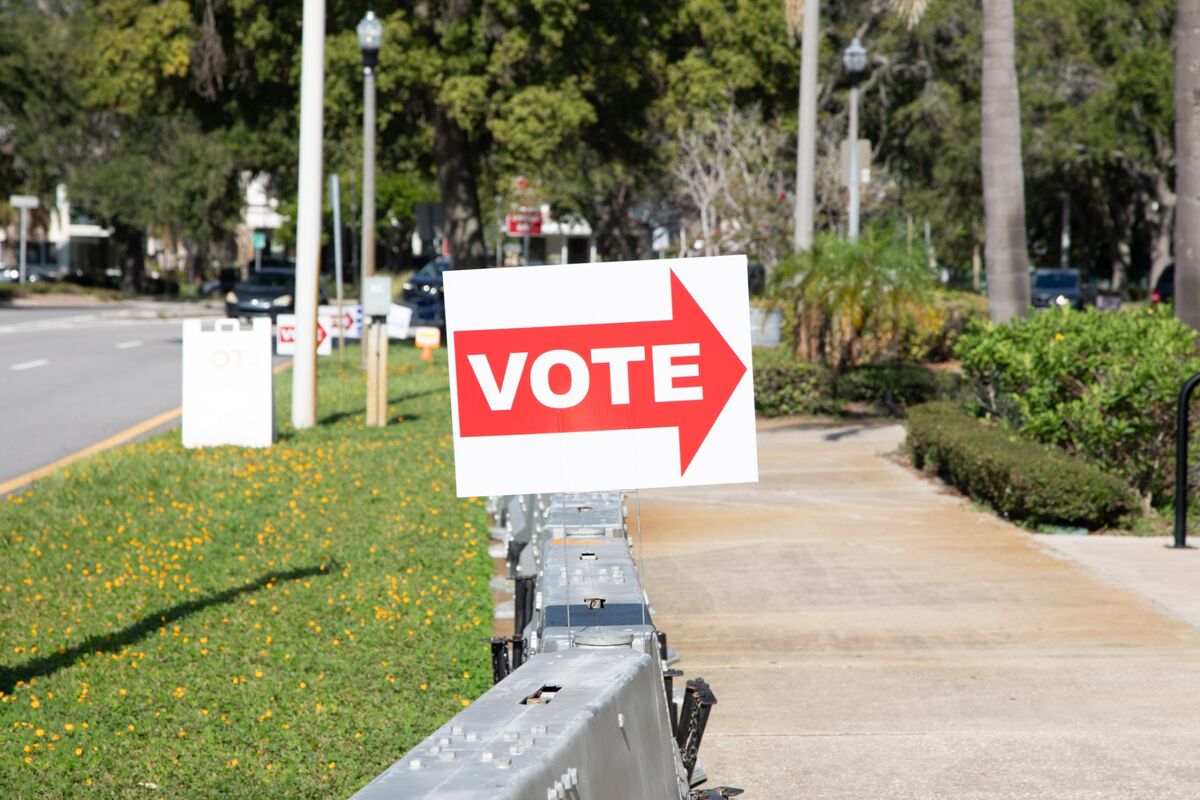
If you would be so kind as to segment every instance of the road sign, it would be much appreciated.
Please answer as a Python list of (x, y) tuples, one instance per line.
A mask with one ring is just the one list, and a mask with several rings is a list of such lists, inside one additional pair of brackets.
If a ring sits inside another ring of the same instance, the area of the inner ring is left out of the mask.
[(540, 236), (542, 231), (542, 215), (540, 209), (534, 208), (523, 208), (518, 211), (509, 213), (506, 218), (506, 229), (508, 234), (514, 236)]
[(20, 195), (11, 195), (9, 199), (9, 203), (12, 208), (21, 209), (37, 209), (40, 205), (39, 200), (36, 196)]
[[(869, 184), (871, 177), (872, 149), (870, 141), (865, 139), (858, 139), (860, 183), (864, 185)], [(840, 151), (840, 176), (841, 186), (847, 187), (849, 182), (851, 155), (849, 139), (845, 139), (841, 142)]]
[(183, 321), (182, 410), (182, 441), (186, 448), (226, 445), (265, 447), (272, 445), (274, 430), (270, 324), (267, 319), (254, 319), (252, 328), (243, 330), (237, 320), (216, 320), (208, 330), (208, 320), (190, 319)]
[(742, 256), (721, 257), (541, 267), (518, 270), (466, 270), (446, 273), (446, 307), (457, 484), (459, 496), (750, 482), (757, 478), (746, 258)]
[[(295, 355), (295, 334), (296, 316), (292, 314), (279, 314), (276, 320), (276, 355)], [(332, 355), (333, 323), (331, 317), (318, 315), (316, 335), (317, 347), (316, 352), (318, 356)]]
[(265, 248), (266, 244), (266, 235), (264, 231), (254, 231), (252, 236), (253, 248), (256, 250), (261, 250)]

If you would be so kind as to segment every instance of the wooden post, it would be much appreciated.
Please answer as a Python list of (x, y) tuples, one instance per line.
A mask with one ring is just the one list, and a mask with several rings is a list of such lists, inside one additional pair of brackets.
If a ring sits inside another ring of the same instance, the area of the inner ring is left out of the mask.
[(377, 370), (373, 369), (375, 364), (376, 334), (377, 325), (373, 318), (368, 318), (365, 322), (367, 326), (363, 336), (364, 354), (364, 360), (367, 366), (367, 395), (366, 422), (367, 426), (374, 426), (377, 415), (376, 407), (378, 400), (378, 392), (377, 388), (378, 378)]
[(388, 390), (387, 367), (389, 339), (387, 326), (384, 321), (376, 325), (377, 334), (376, 351), (377, 362), (376, 375), (376, 388), (377, 394), (376, 405), (376, 426), (385, 427), (388, 423)]

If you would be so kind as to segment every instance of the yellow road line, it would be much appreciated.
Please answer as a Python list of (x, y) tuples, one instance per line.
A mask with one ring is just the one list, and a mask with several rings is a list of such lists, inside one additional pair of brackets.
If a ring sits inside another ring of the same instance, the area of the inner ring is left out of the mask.
[(144, 421), (47, 465), (11, 479), (0, 484), (0, 497), (7, 495), (72, 463), (100, 452), (123, 444), (157, 427), (177, 419), (181, 414), (181, 408), (178, 407)]
[[(158, 427), (173, 421), (181, 416), (182, 408), (178, 407), (138, 423), (124, 430), (49, 464), (0, 483), (0, 497), (6, 496), (70, 464), (98, 453), (121, 445)], [(291, 367), (291, 361), (274, 366), (273, 373), (278, 374)]]

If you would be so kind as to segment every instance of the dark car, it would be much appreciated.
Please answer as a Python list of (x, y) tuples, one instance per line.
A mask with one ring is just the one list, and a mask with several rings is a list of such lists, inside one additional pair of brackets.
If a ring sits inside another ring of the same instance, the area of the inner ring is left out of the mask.
[(1150, 297), (1151, 302), (1155, 304), (1160, 303), (1169, 303), (1173, 302), (1175, 284), (1174, 277), (1175, 267), (1173, 263), (1165, 268), (1151, 292)]
[(1045, 308), (1068, 305), (1081, 310), (1089, 301), (1089, 294), (1081, 279), (1080, 273), (1077, 269), (1063, 268), (1041, 268), (1032, 270), (1031, 283), (1032, 303), (1035, 308)]
[[(296, 274), (293, 269), (271, 268), (253, 273), (247, 281), (238, 284), (226, 296), (226, 316), (236, 318), (240, 317), (269, 316), (273, 322), (279, 313), (293, 313)], [(321, 304), (326, 302), (324, 290), (319, 290)]]
[(410, 324), (414, 326), (425, 326), (444, 327), (445, 317), (443, 273), (453, 268), (449, 259), (439, 257), (427, 263), (402, 285), (402, 300), (414, 310)]

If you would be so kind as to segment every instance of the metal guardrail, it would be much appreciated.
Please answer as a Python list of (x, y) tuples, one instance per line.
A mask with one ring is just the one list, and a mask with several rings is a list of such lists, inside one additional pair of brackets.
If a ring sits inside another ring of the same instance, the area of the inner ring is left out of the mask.
[(742, 794), (733, 788), (692, 789), (706, 778), (697, 755), (716, 696), (700, 677), (678, 688), (665, 633), (655, 629), (630, 545), (623, 495), (615, 491), (546, 496), (528, 495), (491, 499), (492, 535), (506, 547), (508, 577), (514, 585), (514, 636), (490, 638), (495, 686), (360, 791), (352, 800), (439, 798), (523, 799), (638, 798), (669, 800), (713, 800)]

